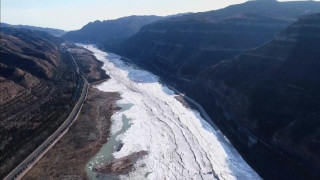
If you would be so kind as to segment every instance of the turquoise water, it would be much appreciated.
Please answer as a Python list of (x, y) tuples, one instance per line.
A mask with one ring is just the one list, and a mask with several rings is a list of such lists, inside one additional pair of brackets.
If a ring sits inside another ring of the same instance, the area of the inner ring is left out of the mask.
[[(123, 134), (121, 133), (125, 133), (128, 128), (130, 128), (130, 119), (128, 118), (124, 115), (122, 115), (122, 126), (121, 130), (110, 136), (108, 142), (105, 144), (103, 146), (97, 154), (91, 159), (87, 165), (86, 170), (89, 179), (92, 180), (117, 180), (118, 178), (111, 176), (105, 176), (99, 175), (92, 170), (94, 166), (103, 162), (106, 162), (112, 159), (112, 153), (115, 151), (116, 147), (120, 146), (121, 142), (120, 142), (116, 140), (117, 136)], [(119, 105), (121, 108), (120, 112), (125, 111), (129, 109), (134, 105), (131, 104), (123, 104)]]

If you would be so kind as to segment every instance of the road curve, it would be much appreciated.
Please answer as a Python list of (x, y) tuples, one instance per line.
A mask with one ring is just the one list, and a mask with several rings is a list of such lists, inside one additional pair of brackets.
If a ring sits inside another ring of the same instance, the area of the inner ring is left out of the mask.
[(87, 96), (89, 85), (88, 81), (83, 76), (79, 74), (79, 70), (78, 66), (71, 55), (68, 52), (70, 58), (73, 62), (75, 66), (75, 69), (78, 75), (82, 78), (84, 82), (80, 97), (79, 98), (76, 104), (71, 112), (68, 117), (63, 124), (34, 151), (21, 163), (4, 178), (4, 180), (18, 180), (22, 178), (52, 147), (59, 141), (68, 130), (75, 121), (77, 118), (79, 114), (85, 100)]

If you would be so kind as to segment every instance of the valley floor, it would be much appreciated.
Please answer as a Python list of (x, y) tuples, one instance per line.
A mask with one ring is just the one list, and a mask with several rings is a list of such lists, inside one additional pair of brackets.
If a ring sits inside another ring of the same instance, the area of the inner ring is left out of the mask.
[(120, 97), (117, 93), (108, 93), (99, 91), (95, 88), (91, 87), (78, 119), (60, 141), (30, 170), (23, 179), (29, 180), (42, 179), (78, 179), (76, 178), (86, 179), (87, 177), (85, 170), (87, 163), (99, 150), (103, 144), (107, 142), (111, 124), (110, 118), (114, 111), (118, 109), (113, 103)]

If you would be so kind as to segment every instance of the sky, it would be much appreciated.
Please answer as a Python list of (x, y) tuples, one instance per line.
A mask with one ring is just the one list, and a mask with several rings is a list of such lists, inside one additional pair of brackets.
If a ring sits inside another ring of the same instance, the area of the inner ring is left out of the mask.
[(131, 15), (158, 15), (162, 16), (188, 12), (200, 12), (218, 9), (225, 7), (232, 4), (240, 4), (248, 0), (1, 0), (1, 22), (3, 22), (15, 25), (19, 24), (62, 29), (67, 30), (75, 30), (80, 28), (90, 22), (97, 20), (108, 20)]

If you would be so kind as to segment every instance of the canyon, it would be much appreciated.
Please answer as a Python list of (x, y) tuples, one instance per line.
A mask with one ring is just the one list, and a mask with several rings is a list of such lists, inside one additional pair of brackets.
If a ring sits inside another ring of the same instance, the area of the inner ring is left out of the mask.
[(25, 177), (25, 179), (61, 178), (106, 179), (276, 179), (320, 179), (320, 142), (320, 60), (320, 2), (312, 1), (279, 2), (275, 0), (255, 0), (212, 11), (180, 14), (169, 16), (130, 16), (112, 20), (90, 22), (79, 30), (69, 32), (28, 26), (11, 26), (1, 22), (0, 97), (1, 162), (0, 177), (4, 176), (58, 128), (77, 101), (84, 77), (90, 84), (88, 98), (83, 104), (84, 108), (79, 117), (68, 133), (53, 147)]

